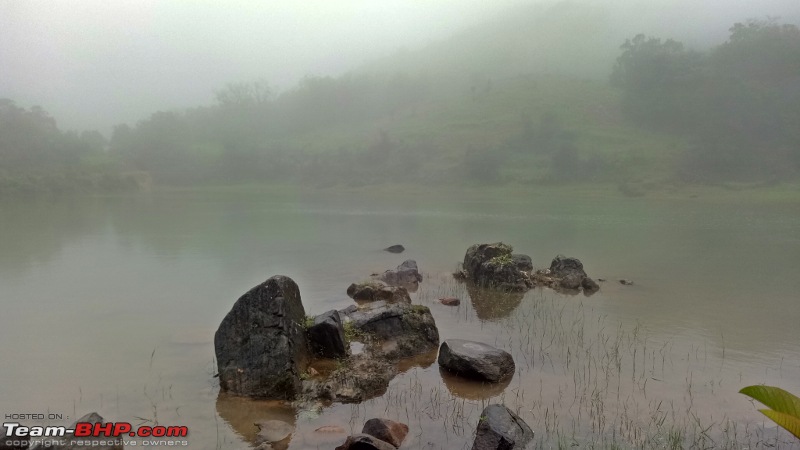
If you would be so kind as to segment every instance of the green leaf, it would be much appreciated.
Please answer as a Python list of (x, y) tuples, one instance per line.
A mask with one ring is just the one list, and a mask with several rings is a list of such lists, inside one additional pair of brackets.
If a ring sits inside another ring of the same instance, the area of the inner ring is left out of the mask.
[(759, 410), (759, 411), (792, 434), (797, 438), (800, 439), (800, 418), (772, 410), (766, 409)]
[(752, 398), (760, 402), (775, 411), (781, 413), (800, 419), (800, 398), (784, 390), (777, 387), (758, 385), (744, 387), (739, 392)]

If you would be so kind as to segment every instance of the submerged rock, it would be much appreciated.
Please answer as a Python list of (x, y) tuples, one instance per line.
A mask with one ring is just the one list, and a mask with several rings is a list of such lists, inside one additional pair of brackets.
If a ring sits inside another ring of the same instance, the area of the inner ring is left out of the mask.
[(400, 447), (408, 433), (409, 427), (405, 424), (382, 418), (373, 418), (366, 422), (362, 430), (362, 434), (367, 434), (391, 444), (395, 447)]
[(461, 302), (460, 299), (453, 297), (445, 297), (443, 298), (439, 298), (439, 302), (444, 305), (449, 306), (459, 306)]
[(367, 302), (382, 300), (393, 302), (400, 302), (411, 303), (410, 296), (406, 288), (399, 286), (389, 286), (379, 281), (368, 281), (370, 282), (354, 283), (347, 288), (347, 294), (356, 301)]
[(621, 279), (619, 280), (620, 284), (625, 285), (633, 285), (634, 283), (633, 281), (626, 279)]
[(335, 450), (393, 450), (397, 449), (393, 445), (367, 434), (357, 434), (348, 437), (344, 443), (336, 448)]
[(314, 353), (325, 358), (336, 358), (346, 356), (348, 348), (346, 341), (341, 319), (338, 311), (332, 310), (315, 317), (313, 325), (307, 330), (307, 335), (309, 340), (309, 344)]
[(512, 246), (500, 242), (491, 244), (477, 244), (470, 246), (464, 257), (463, 268), (465, 278), (482, 287), (513, 291), (526, 291), (530, 286), (529, 277), (525, 270), (528, 266), (532, 267), (528, 255), (512, 255)]
[(389, 303), (382, 301), (368, 304), (356, 309), (348, 308), (340, 311), (345, 317), (345, 321), (352, 322), (354, 328), (360, 332), (369, 335), (370, 339), (366, 342), (369, 353), (392, 359), (407, 357), (423, 353), (436, 348), (439, 343), (439, 333), (429, 308), (419, 305), (412, 305), (404, 303)]
[(402, 245), (398, 244), (387, 247), (383, 250), (385, 251), (398, 254), (401, 253), (405, 250), (405, 247)]
[(495, 404), (486, 407), (483, 411), (477, 428), (472, 450), (509, 450), (524, 449), (527, 443), (533, 439), (534, 433), (522, 419), (503, 405)]
[(400, 286), (415, 285), (423, 280), (423, 276), (419, 273), (416, 261), (412, 260), (406, 260), (393, 270), (388, 270), (378, 276), (379, 279), (389, 285), (396, 286)]
[(515, 364), (511, 355), (505, 351), (480, 342), (457, 339), (448, 339), (443, 342), (439, 350), (438, 363), (443, 368), (462, 377), (493, 382), (497, 382), (512, 377), (515, 370)]
[(360, 354), (341, 361), (340, 366), (324, 380), (308, 380), (303, 382), (303, 396), (306, 400), (311, 401), (319, 399), (344, 403), (359, 403), (369, 399), (381, 396), (385, 393), (391, 380), (398, 373), (395, 365), (384, 359), (374, 357), (364, 354)]
[(295, 431), (295, 426), (286, 422), (278, 420), (266, 420), (255, 424), (258, 429), (258, 432), (256, 436), (256, 444), (258, 445), (264, 443), (273, 443), (281, 441), (290, 436)]
[(240, 395), (263, 398), (292, 400), (301, 391), (300, 374), (304, 373), (311, 356), (303, 327), (305, 319), (305, 311), (302, 304), (298, 287), (292, 279), (284, 276), (274, 276), (249, 291), (237, 300), (230, 312), (226, 315), (215, 334), (214, 342), (221, 390)]

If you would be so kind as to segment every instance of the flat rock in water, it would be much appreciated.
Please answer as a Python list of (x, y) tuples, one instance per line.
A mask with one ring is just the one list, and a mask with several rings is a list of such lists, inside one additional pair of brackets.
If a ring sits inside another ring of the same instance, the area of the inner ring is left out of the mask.
[(511, 355), (505, 351), (480, 342), (456, 339), (448, 339), (443, 342), (439, 351), (438, 362), (441, 367), (453, 373), (463, 377), (494, 382), (498, 382), (512, 376), (515, 370), (515, 364)]
[(398, 254), (401, 253), (405, 250), (405, 247), (402, 245), (398, 244), (387, 247), (383, 250), (385, 251)]
[(264, 442), (271, 443), (279, 442), (287, 438), (294, 432), (295, 428), (294, 426), (286, 422), (279, 420), (266, 420), (255, 424), (259, 429), (256, 438), (256, 443), (260, 444)]
[(396, 448), (391, 444), (376, 438), (373, 436), (366, 434), (357, 434), (348, 437), (343, 445), (339, 446), (334, 450), (395, 450)]
[(619, 280), (620, 284), (625, 285), (632, 285), (634, 284), (633, 281), (626, 279), (621, 279)]
[(483, 411), (476, 431), (476, 435), (472, 450), (511, 450), (524, 449), (527, 443), (533, 439), (534, 433), (522, 419), (503, 405), (495, 404), (486, 407)]
[(374, 418), (367, 421), (362, 429), (362, 433), (370, 435), (389, 443), (396, 447), (400, 447), (408, 433), (409, 427), (405, 424), (393, 421), (389, 419), (378, 418)]
[(340, 313), (346, 315), (356, 329), (372, 336), (384, 343), (389, 342), (395, 343), (390, 350), (381, 351), (386, 358), (400, 358), (413, 356), (435, 349), (439, 344), (439, 333), (429, 308), (419, 305), (412, 305), (404, 303), (389, 303), (381, 301), (368, 304), (354, 311), (341, 309)]
[(457, 306), (461, 304), (460, 299), (453, 297), (445, 297), (439, 299), (440, 303), (447, 306)]
[(370, 282), (352, 283), (347, 289), (347, 295), (357, 301), (362, 302), (376, 301), (383, 300), (393, 302), (400, 302), (411, 303), (411, 299), (407, 289), (401, 286), (389, 286), (380, 281), (368, 281)]
[(387, 284), (394, 286), (402, 286), (415, 285), (423, 280), (423, 276), (419, 273), (416, 261), (412, 260), (406, 260), (393, 270), (388, 270), (379, 275), (379, 279)]

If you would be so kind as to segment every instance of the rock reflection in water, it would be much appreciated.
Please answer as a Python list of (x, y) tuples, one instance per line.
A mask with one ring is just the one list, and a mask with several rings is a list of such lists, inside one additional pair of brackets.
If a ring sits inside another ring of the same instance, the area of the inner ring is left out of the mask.
[[(222, 419), (230, 425), (232, 429), (246, 441), (255, 444), (258, 430), (254, 424), (268, 420), (279, 420), (296, 427), (296, 410), (290, 406), (287, 402), (274, 400), (257, 400), (235, 396), (220, 392), (217, 398), (216, 405), (217, 412)], [(279, 450), (287, 449), (292, 436), (282, 441), (272, 444), (272, 448)]]
[(458, 376), (440, 368), (439, 371), (446, 387), (453, 396), (470, 400), (485, 400), (502, 394), (511, 381), (513, 377), (509, 377), (505, 380), (498, 383), (491, 383), (473, 380)]
[(434, 362), (435, 364), (438, 354), (438, 347), (428, 352), (398, 361), (397, 365), (398, 373), (403, 373), (418, 367), (424, 369), (430, 367)]
[(487, 320), (491, 321), (508, 317), (520, 304), (524, 296), (523, 292), (507, 292), (482, 288), (468, 281), (466, 284), (468, 294), (477, 317), (482, 320)]

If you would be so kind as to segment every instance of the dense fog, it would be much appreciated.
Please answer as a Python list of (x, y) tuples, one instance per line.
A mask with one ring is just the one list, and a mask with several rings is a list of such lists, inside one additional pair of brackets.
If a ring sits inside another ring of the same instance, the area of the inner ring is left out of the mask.
[(136, 189), (156, 185), (267, 183), (309, 183), (318, 186), (360, 186), (380, 183), (473, 184), (612, 182), (629, 194), (679, 183), (772, 183), (796, 179), (800, 167), (800, 6), (796, 1), (730, 2), (647, 1), (477, 2), (372, 2), (351, 0), (338, 2), (230, 3), (5, 1), (0, 6), (0, 192)]

